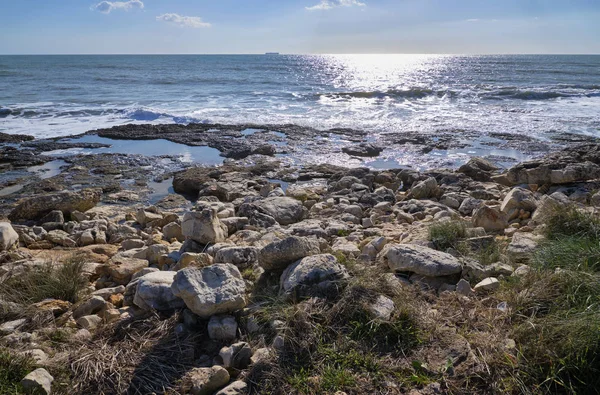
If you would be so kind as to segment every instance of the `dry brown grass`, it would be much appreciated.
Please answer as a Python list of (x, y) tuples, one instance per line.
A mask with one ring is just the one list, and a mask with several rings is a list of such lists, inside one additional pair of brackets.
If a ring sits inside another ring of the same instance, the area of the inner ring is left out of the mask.
[(149, 318), (122, 323), (105, 329), (94, 337), (92, 341), (82, 344), (77, 351), (73, 352), (69, 362), (72, 373), (74, 393), (115, 394), (129, 393), (134, 394), (163, 393), (178, 394), (178, 382), (186, 372), (195, 366), (195, 359), (202, 354), (200, 339), (205, 335), (201, 332), (177, 336), (175, 329), (179, 319), (178, 314), (164, 320), (154, 314)]

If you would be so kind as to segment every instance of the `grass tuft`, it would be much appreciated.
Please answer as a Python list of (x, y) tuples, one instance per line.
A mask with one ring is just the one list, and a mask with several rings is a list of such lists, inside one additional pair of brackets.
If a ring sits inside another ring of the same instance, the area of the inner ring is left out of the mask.
[(17, 355), (6, 349), (0, 347), (0, 395), (10, 395), (23, 393), (23, 389), (20, 382), (26, 375), (35, 369), (35, 362), (28, 356)]
[(466, 234), (466, 226), (463, 221), (451, 220), (452, 221), (437, 222), (429, 227), (429, 240), (432, 241), (436, 249), (444, 251), (450, 248), (458, 248), (460, 240), (464, 239)]

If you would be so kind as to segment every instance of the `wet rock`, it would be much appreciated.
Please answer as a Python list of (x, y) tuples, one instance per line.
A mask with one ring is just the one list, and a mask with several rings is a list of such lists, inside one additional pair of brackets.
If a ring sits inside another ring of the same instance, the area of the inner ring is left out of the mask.
[(362, 143), (356, 145), (344, 147), (342, 148), (342, 152), (352, 156), (367, 157), (378, 157), (383, 150), (383, 148), (378, 146), (371, 143)]
[(19, 241), (19, 236), (17, 232), (13, 228), (10, 223), (6, 222), (0, 222), (0, 251), (6, 251), (17, 245)]
[(206, 209), (199, 212), (186, 212), (183, 218), (182, 225), (182, 232), (184, 236), (202, 244), (218, 243), (224, 241), (228, 235), (228, 229), (218, 218), (216, 210), (212, 209)]
[(177, 272), (169, 271), (160, 271), (147, 274), (139, 278), (133, 303), (144, 310), (148, 310), (152, 309), (160, 311), (166, 311), (178, 309), (184, 307), (184, 301), (174, 295), (171, 287)]
[(319, 243), (316, 239), (303, 237), (291, 236), (279, 241), (272, 242), (260, 250), (259, 263), (265, 270), (282, 270), (298, 260), (311, 255), (316, 255), (320, 253)]
[(436, 277), (460, 274), (462, 270), (462, 264), (452, 255), (422, 246), (406, 244), (400, 244), (384, 249), (385, 258), (390, 269), (396, 272), (410, 272), (430, 277)]
[(255, 203), (258, 207), (262, 208), (266, 213), (275, 219), (280, 225), (289, 225), (301, 221), (307, 214), (307, 210), (300, 201), (287, 197), (272, 197), (259, 201)]
[(63, 212), (59, 210), (54, 210), (49, 213), (39, 220), (39, 223), (44, 224), (49, 223), (64, 224), (65, 221), (64, 218)]
[(13, 209), (9, 215), (10, 220), (34, 220), (40, 218), (54, 210), (59, 210), (66, 214), (76, 211), (84, 212), (96, 206), (100, 200), (101, 194), (101, 190), (95, 189), (85, 189), (77, 192), (61, 192), (36, 196), (24, 199)]
[(212, 366), (214, 367), (200, 368), (195, 368), (186, 375), (185, 382), (186, 391), (194, 395), (211, 395), (224, 386), (229, 382), (230, 378), (229, 372), (224, 368), (220, 366)]
[(477, 208), (473, 214), (472, 222), (474, 227), (480, 227), (484, 228), (486, 232), (501, 232), (508, 227), (507, 215), (498, 209), (496, 208), (489, 207), (485, 205), (482, 205), (478, 208)]
[(39, 394), (43, 394), (47, 395), (51, 394), (52, 383), (54, 379), (45, 368), (38, 368), (25, 376), (21, 381), (21, 384), (26, 393)]
[(338, 263), (337, 259), (333, 255), (327, 254), (320, 254), (306, 257), (289, 266), (282, 274), (280, 280), (280, 289), (281, 293), (294, 298), (299, 298), (310, 295), (314, 291), (320, 292), (336, 289), (344, 284), (344, 282), (350, 277), (345, 267)]
[(187, 268), (177, 272), (172, 287), (173, 293), (184, 300), (187, 307), (193, 312), (204, 319), (216, 314), (225, 314), (242, 308), (246, 305), (245, 294), (245, 283), (239, 271), (233, 264), (216, 264), (202, 269)]

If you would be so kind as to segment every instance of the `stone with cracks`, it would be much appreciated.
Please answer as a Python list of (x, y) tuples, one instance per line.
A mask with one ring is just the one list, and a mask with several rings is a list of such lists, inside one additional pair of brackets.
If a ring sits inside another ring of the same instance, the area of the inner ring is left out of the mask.
[(316, 239), (296, 236), (292, 236), (284, 239), (272, 242), (261, 249), (259, 257), (259, 265), (266, 270), (282, 270), (298, 260), (311, 255), (316, 255), (320, 253), (319, 243)]
[(234, 265), (240, 268), (245, 268), (251, 266), (258, 261), (259, 251), (259, 247), (224, 247), (226, 248), (219, 249), (215, 255), (214, 262), (217, 263), (229, 263)]
[(484, 228), (486, 232), (502, 232), (508, 225), (507, 215), (503, 212), (496, 208), (489, 207), (482, 204), (480, 207), (476, 209), (473, 215), (472, 219), (473, 227), (480, 227)]
[(223, 242), (228, 235), (228, 230), (226, 225), (221, 222), (217, 215), (217, 210), (210, 208), (197, 212), (189, 212), (185, 213), (183, 219), (181, 227), (183, 236), (202, 244), (206, 244)]
[(410, 272), (429, 277), (449, 276), (461, 273), (462, 269), (461, 263), (452, 255), (423, 246), (404, 244), (387, 247), (385, 254), (389, 268), (396, 272)]
[(66, 214), (76, 211), (84, 212), (96, 206), (100, 200), (101, 194), (101, 190), (97, 189), (86, 189), (76, 192), (61, 192), (43, 195), (39, 195), (22, 200), (11, 212), (8, 217), (12, 220), (34, 220), (42, 217), (52, 211), (59, 210)]
[(215, 366), (208, 368), (195, 368), (186, 375), (185, 383), (190, 394), (197, 395), (211, 395), (228, 383), (230, 379), (230, 374), (226, 369), (220, 366)]
[(245, 283), (239, 270), (232, 264), (215, 264), (202, 269), (188, 268), (180, 270), (176, 275), (172, 286), (173, 294), (183, 299), (187, 307), (194, 313), (203, 318), (208, 318), (213, 315), (229, 313), (241, 309), (246, 305), (245, 292)]
[(254, 203), (265, 211), (281, 225), (289, 225), (300, 221), (305, 218), (307, 214), (307, 210), (300, 201), (289, 197), (271, 197)]
[(173, 294), (171, 287), (172, 283), (177, 272), (169, 271), (159, 271), (144, 275), (138, 279), (138, 283), (133, 301), (135, 305), (145, 310), (151, 310), (166, 311), (178, 309), (184, 307), (184, 301)]
[(338, 263), (336, 257), (330, 254), (320, 254), (306, 257), (289, 266), (282, 274), (280, 280), (280, 287), (281, 293), (290, 296), (302, 297), (310, 294), (312, 290), (326, 290), (331, 286), (335, 287), (349, 278), (349, 275), (345, 267)]

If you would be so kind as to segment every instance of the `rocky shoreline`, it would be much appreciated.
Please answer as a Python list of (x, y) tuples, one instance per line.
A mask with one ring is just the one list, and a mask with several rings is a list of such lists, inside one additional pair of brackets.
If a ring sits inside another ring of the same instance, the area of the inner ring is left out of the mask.
[[(377, 393), (431, 394), (475, 390), (463, 382), (464, 377), (488, 377), (476, 383), (482, 394), (499, 388), (486, 367), (492, 362), (476, 350), (477, 340), (461, 335), (458, 322), (481, 306), (498, 321), (507, 319), (506, 301), (495, 294), (508, 280), (528, 275), (535, 250), (543, 241), (549, 216), (572, 205), (586, 212), (600, 205), (600, 145), (580, 144), (504, 170), (488, 160), (475, 157), (458, 169), (434, 169), (421, 172), (406, 168), (379, 170), (320, 164), (297, 166), (276, 155), (300, 149), (299, 141), (315, 138), (316, 131), (289, 125), (274, 127), (284, 135), (270, 135), (268, 144), (254, 132), (240, 145), (240, 134), (252, 126), (124, 126), (92, 133), (113, 139), (164, 139), (183, 144), (215, 147), (228, 159), (220, 166), (196, 167), (169, 155), (161, 158), (127, 154), (76, 155), (45, 157), (41, 152), (74, 148), (99, 148), (98, 143), (36, 141), (7, 137), (1, 155), (5, 173), (58, 160), (64, 161), (60, 173), (38, 181), (34, 173), (10, 179), (6, 184), (23, 183), (23, 189), (3, 197), (0, 212), (5, 218), (0, 227), (0, 288), (5, 290), (39, 270), (54, 270), (79, 259), (85, 283), (72, 297), (0, 301), (0, 344), (13, 355), (32, 356), (36, 368), (24, 377), (20, 389), (60, 393), (148, 393), (154, 391), (201, 394), (284, 393), (320, 393), (333, 389), (356, 393), (351, 384), (327, 387), (321, 374), (305, 387), (284, 386), (265, 372), (284, 361), (300, 340), (284, 310), (329, 312), (347, 302), (349, 290), (362, 289), (360, 305), (371, 322), (392, 323), (404, 314), (408, 299), (413, 300), (426, 321), (444, 322), (410, 357), (394, 357), (400, 371), (418, 375), (426, 371), (431, 380), (407, 382), (387, 377), (378, 381)], [(365, 134), (337, 130), (356, 144), (342, 149), (347, 156), (378, 156), (386, 144), (368, 142)], [(433, 228), (458, 223), (469, 251), (484, 251), (478, 257), (433, 238)], [(107, 362), (112, 357), (96, 351), (101, 347), (115, 351), (128, 342), (134, 344), (145, 337), (151, 349), (127, 350), (132, 359)], [(520, 345), (507, 334), (494, 334), (494, 346), (516, 361)], [(145, 375), (143, 370), (154, 363), (162, 368), (163, 377)], [(327, 313), (321, 325), (339, 325)], [(151, 186), (161, 184), (165, 194), (154, 195)], [(60, 331), (66, 338), (60, 341), (47, 340)], [(396, 355), (392, 344), (381, 355)], [(317, 155), (325, 155), (328, 148), (315, 147)], [(210, 134), (215, 127), (228, 133)], [(462, 314), (445, 315), (445, 309)], [(434, 144), (453, 144), (449, 139)], [(494, 330), (481, 330), (488, 337)], [(420, 359), (419, 368), (410, 364)]]

